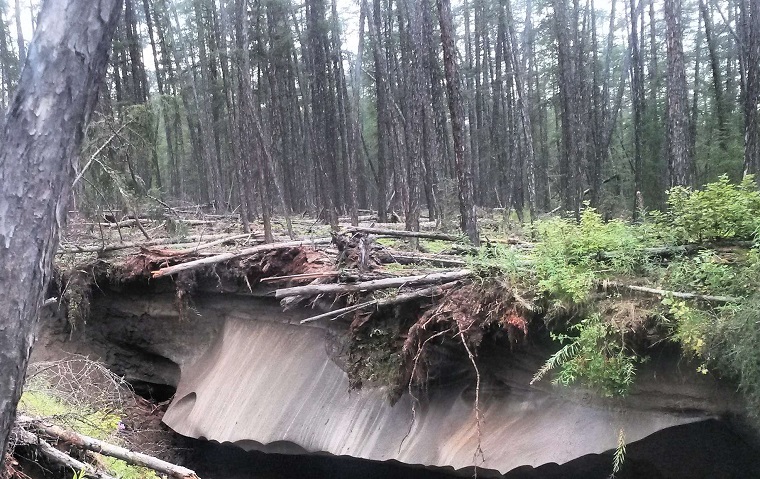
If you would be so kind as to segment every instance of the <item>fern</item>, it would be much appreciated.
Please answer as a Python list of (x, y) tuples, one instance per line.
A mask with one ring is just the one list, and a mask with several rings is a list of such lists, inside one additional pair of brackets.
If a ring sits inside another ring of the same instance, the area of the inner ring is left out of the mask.
[(535, 374), (530, 383), (532, 385), (542, 379), (546, 374), (568, 362), (578, 354), (579, 344), (578, 342), (572, 342), (563, 347), (549, 358), (538, 372)]

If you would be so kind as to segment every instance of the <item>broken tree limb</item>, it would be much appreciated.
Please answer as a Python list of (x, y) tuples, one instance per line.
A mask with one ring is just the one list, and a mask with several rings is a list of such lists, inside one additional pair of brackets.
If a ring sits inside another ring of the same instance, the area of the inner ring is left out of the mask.
[(163, 268), (150, 272), (153, 278), (169, 275), (219, 263), (230, 260), (259, 253), (273, 251), (279, 249), (291, 248), (316, 245), (321, 244), (328, 244), (332, 242), (332, 238), (318, 238), (314, 239), (275, 243), (256, 246), (235, 252), (224, 253)]
[(612, 287), (614, 288), (627, 289), (631, 291), (640, 292), (665, 297), (670, 296), (681, 299), (688, 299), (719, 303), (740, 302), (743, 298), (736, 297), (724, 296), (706, 295), (695, 293), (674, 291), (635, 285), (631, 285), (618, 282), (607, 281), (603, 281), (598, 284), (604, 289)]
[(466, 261), (452, 255), (434, 254), (414, 253), (392, 250), (385, 248), (385, 249), (374, 251), (373, 254), (379, 262), (384, 264), (391, 263), (396, 263), (404, 265), (424, 263), (428, 263), (435, 266), (450, 267), (463, 267), (467, 265)]
[(315, 316), (301, 320), (300, 324), (303, 324), (323, 319), (335, 319), (344, 315), (352, 312), (369, 308), (374, 306), (379, 308), (402, 303), (422, 298), (432, 298), (438, 296), (451, 287), (456, 283), (456, 280), (451, 282), (438, 285), (380, 300), (376, 299), (334, 310)]
[(80, 461), (70, 456), (64, 452), (54, 447), (34, 434), (20, 427), (16, 427), (14, 431), (19, 444), (35, 446), (39, 452), (53, 462), (66, 466), (72, 469), (75, 474), (81, 471), (85, 471), (86, 476), (97, 479), (116, 479), (115, 477), (97, 469), (91, 465)]
[(177, 479), (199, 479), (195, 472), (187, 468), (167, 462), (149, 455), (132, 451), (120, 446), (115, 445), (56, 426), (27, 418), (22, 418), (23, 425), (35, 428), (40, 432), (77, 447), (122, 460), (130, 464), (148, 468)]
[(285, 281), (298, 281), (315, 279), (327, 277), (332, 277), (339, 276), (343, 273), (339, 271), (325, 271), (327, 272), (306, 273), (302, 274), (298, 274), (283, 276), (276, 276), (264, 278), (260, 279), (260, 283), (276, 282)]
[[(135, 242), (130, 242), (117, 244), (94, 246), (80, 246), (69, 244), (64, 248), (59, 250), (57, 254), (97, 253), (101, 253), (132, 248), (136, 248), (160, 245), (166, 245), (196, 243), (201, 241), (222, 240), (229, 241), (239, 235), (198, 235), (189, 237), (184, 239), (170, 238), (159, 238), (151, 241)], [(244, 234), (243, 236), (248, 236), (248, 234)]]
[(316, 284), (286, 288), (278, 289), (275, 292), (275, 298), (280, 299), (295, 296), (313, 296), (321, 294), (344, 293), (349, 292), (370, 291), (407, 286), (415, 286), (438, 283), (445, 283), (469, 277), (473, 273), (469, 270), (464, 269), (456, 271), (432, 273), (423, 275), (389, 278), (364, 282), (341, 284)]
[(401, 237), (421, 238), (456, 242), (465, 239), (461, 236), (432, 232), (419, 232), (403, 230), (388, 229), (361, 227), (350, 227), (345, 230), (348, 232), (360, 232), (384, 236)]
[(253, 237), (253, 233), (244, 233), (223, 238), (205, 243), (199, 244), (190, 248), (179, 250), (164, 250), (161, 252), (167, 256), (181, 256), (190, 254), (215, 246), (228, 242), (246, 238), (251, 240)]

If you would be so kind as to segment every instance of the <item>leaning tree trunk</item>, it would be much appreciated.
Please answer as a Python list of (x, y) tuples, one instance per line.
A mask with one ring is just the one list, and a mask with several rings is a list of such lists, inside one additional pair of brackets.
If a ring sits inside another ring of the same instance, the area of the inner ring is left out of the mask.
[[(36, 32), (30, 45), (18, 88), (6, 115), (0, 154), (0, 291), (4, 292), (0, 298), (0, 447), (4, 450), (14, 418), (36, 329), (38, 314), (51, 271), (54, 252), (58, 244), (58, 231), (65, 218), (66, 207), (75, 174), (74, 165), (84, 134), (84, 127), (94, 106), (107, 63), (107, 54), (120, 10), (122, 0), (47, 0), (42, 7)], [(0, 470), (5, 456), (0, 453)]]

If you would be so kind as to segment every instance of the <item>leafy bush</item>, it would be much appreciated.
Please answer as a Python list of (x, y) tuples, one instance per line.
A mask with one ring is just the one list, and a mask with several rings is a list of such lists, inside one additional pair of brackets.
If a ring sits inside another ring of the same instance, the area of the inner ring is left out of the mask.
[(750, 413), (760, 420), (760, 314), (760, 296), (755, 296), (750, 300), (733, 308), (727, 308), (715, 323), (715, 327), (708, 331), (707, 337), (708, 343), (707, 356), (721, 371), (735, 378), (738, 382), (739, 388), (745, 395)]
[(582, 211), (579, 224), (572, 219), (554, 218), (536, 223), (536, 229), (540, 242), (534, 250), (535, 266), (539, 291), (555, 299), (579, 303), (585, 301), (594, 281), (601, 273), (612, 274), (632, 274), (644, 261), (644, 248), (648, 243), (648, 239), (642, 236), (635, 226), (627, 224), (621, 220), (604, 221), (599, 213), (593, 208), (587, 208)]
[(600, 391), (605, 396), (626, 395), (634, 381), (636, 363), (640, 361), (638, 357), (626, 349), (619, 334), (610, 323), (605, 321), (598, 315), (592, 315), (569, 329), (572, 335), (560, 334), (552, 336), (565, 345), (548, 360), (542, 368), (534, 377), (533, 382), (537, 381), (554, 369), (558, 370), (553, 381), (557, 384), (569, 385), (576, 382), (580, 382)]
[(749, 239), (754, 236), (760, 223), (760, 192), (758, 192), (752, 175), (748, 175), (738, 184), (732, 184), (727, 175), (723, 175), (715, 182), (707, 184), (702, 190), (694, 190), (680, 186), (672, 188), (668, 191), (668, 210), (664, 213), (654, 212), (653, 217), (664, 228), (669, 229), (675, 240), (682, 243), (709, 241), (724, 239)]

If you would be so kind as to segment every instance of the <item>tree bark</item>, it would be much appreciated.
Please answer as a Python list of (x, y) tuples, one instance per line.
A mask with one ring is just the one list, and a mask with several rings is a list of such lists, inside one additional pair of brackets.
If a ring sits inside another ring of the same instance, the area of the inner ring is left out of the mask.
[[(102, 0), (98, 2), (83, 0), (48, 0), (43, 4), (36, 32), (27, 52), (28, 67), (23, 70), (17, 91), (6, 116), (0, 156), (0, 289), (4, 292), (0, 301), (0, 435), (0, 447), (4, 450), (13, 423), (37, 324), (38, 312), (50, 275), (54, 253), (58, 243), (58, 231), (65, 219), (66, 206), (75, 174), (73, 165), (84, 135), (84, 127), (95, 104), (107, 63), (107, 54), (121, 7), (121, 0)], [(0, 469), (5, 455), (0, 455)]]
[(474, 201), (472, 168), (470, 159), (468, 158), (465, 144), (466, 138), (464, 124), (464, 111), (461, 92), (461, 82), (457, 66), (452, 17), (450, 0), (436, 0), (441, 31), (441, 41), (443, 48), (444, 67), (454, 145), (454, 159), (458, 185), (459, 206), (461, 218), (460, 223), (462, 231), (466, 234), (475, 247), (479, 245), (479, 235)]
[(667, 146), (666, 151), (669, 168), (670, 186), (680, 185), (687, 186), (692, 183), (692, 163), (688, 148), (688, 119), (685, 65), (682, 38), (681, 18), (682, 14), (681, 0), (665, 0), (664, 5), (666, 24), (667, 62)]

